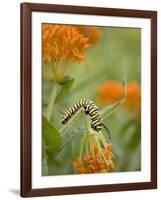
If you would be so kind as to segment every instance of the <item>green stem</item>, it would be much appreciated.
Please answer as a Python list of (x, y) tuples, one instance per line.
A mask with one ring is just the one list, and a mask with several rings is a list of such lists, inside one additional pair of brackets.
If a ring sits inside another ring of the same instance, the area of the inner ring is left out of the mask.
[(82, 158), (82, 156), (85, 144), (86, 144), (86, 140), (88, 136), (86, 135), (84, 135), (82, 139), (81, 144), (80, 150), (79, 157)]
[(99, 150), (106, 164), (107, 166), (108, 164), (106, 158), (103, 152), (100, 144), (96, 136), (95, 138), (96, 142), (99, 148)]
[(95, 159), (95, 154), (94, 150), (95, 140), (92, 134), (90, 135), (91, 143), (92, 155)]
[(47, 119), (49, 120), (51, 116), (53, 108), (54, 103), (56, 98), (57, 93), (58, 85), (55, 81), (51, 92), (51, 93), (48, 105), (46, 112), (46, 114), (45, 114)]
[(101, 140), (104, 147), (105, 149), (106, 147), (106, 142), (102, 135), (103, 134), (99, 131), (100, 132), (95, 134), (101, 139), (99, 140)]

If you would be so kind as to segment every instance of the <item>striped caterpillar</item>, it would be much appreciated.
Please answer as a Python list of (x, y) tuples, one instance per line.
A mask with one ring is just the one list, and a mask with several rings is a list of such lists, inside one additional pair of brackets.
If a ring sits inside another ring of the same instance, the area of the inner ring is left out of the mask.
[(92, 128), (97, 131), (100, 131), (103, 126), (108, 134), (110, 140), (110, 133), (108, 128), (102, 123), (102, 119), (101, 114), (98, 107), (96, 105), (93, 101), (89, 100), (81, 99), (80, 101), (76, 103), (65, 112), (63, 114), (62, 124), (66, 124), (72, 117), (72, 116), (82, 108), (84, 108), (85, 113), (90, 116), (91, 122), (91, 128)]

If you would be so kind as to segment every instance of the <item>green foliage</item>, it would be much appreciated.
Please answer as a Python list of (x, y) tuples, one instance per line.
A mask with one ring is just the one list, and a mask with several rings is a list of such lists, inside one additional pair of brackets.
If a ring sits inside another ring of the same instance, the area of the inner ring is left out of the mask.
[(58, 103), (66, 97), (67, 97), (68, 94), (74, 82), (74, 78), (70, 77), (71, 76), (67, 76), (60, 82), (61, 88), (61, 89), (59, 93), (56, 98), (55, 103)]
[(67, 134), (65, 137), (65, 134), (62, 138), (62, 142), (60, 146), (54, 153), (54, 157), (58, 155), (62, 150), (64, 150), (65, 147), (69, 145), (70, 145), (71, 141), (75, 139), (76, 136), (77, 138), (80, 134), (80, 131), (79, 133), (77, 129), (76, 128), (73, 132), (72, 130), (72, 134)]
[(47, 105), (49, 101), (52, 88), (53, 84), (53, 81), (48, 81), (43, 79), (42, 90), (42, 101), (43, 107), (47, 107), (45, 106)]
[[(116, 172), (129, 171), (134, 171), (141, 170), (141, 119), (140, 114), (136, 115), (135, 111), (131, 112), (120, 106), (125, 97), (123, 97), (120, 101), (113, 105), (101, 105), (98, 100), (98, 88), (100, 85), (108, 80), (122, 81), (125, 76), (127, 84), (130, 80), (134, 80), (141, 84), (141, 29), (110, 27), (100, 27), (101, 35), (97, 45), (90, 48), (87, 52), (85, 57), (86, 59), (81, 63), (75, 64), (71, 67), (70, 76), (65, 77), (63, 81), (59, 83), (57, 95), (51, 117), (50, 122), (45, 119), (43, 121), (43, 138), (44, 142), (43, 149), (43, 175), (56, 175), (73, 174), (72, 160), (79, 154), (80, 148), (80, 142), (84, 128), (81, 117), (74, 121), (69, 128), (65, 128), (63, 132), (60, 132), (63, 128), (61, 124), (61, 115), (60, 111), (65, 111), (74, 103), (83, 98), (92, 100), (102, 109), (106, 107), (103, 117), (103, 123), (110, 129), (111, 133), (113, 148), (115, 156)], [(53, 82), (43, 80), (42, 97), (42, 101), (43, 111), (46, 111), (46, 106), (48, 105), (51, 91), (53, 86)], [(104, 130), (103, 129), (105, 135), (107, 135)], [(47, 132), (45, 127), (47, 127)]]
[(45, 153), (49, 159), (50, 158), (52, 157), (55, 150), (60, 146), (61, 142), (61, 138), (59, 132), (54, 126), (54, 125), (49, 122), (46, 118), (47, 117), (43, 116), (42, 121), (42, 130), (43, 142), (44, 146), (43, 144), (45, 151)]

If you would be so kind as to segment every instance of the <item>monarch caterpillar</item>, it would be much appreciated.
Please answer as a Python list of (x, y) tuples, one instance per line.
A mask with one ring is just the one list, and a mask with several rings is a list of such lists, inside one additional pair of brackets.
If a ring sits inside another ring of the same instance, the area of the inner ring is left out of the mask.
[(101, 114), (98, 107), (96, 105), (93, 101), (89, 100), (81, 99), (80, 101), (76, 103), (65, 112), (63, 114), (62, 124), (64, 124), (68, 123), (68, 122), (76, 112), (78, 112), (80, 108), (84, 108), (85, 113), (90, 116), (91, 122), (91, 128), (92, 128), (97, 131), (100, 131), (103, 126), (108, 134), (109, 139), (111, 138), (109, 129), (102, 123), (102, 119)]

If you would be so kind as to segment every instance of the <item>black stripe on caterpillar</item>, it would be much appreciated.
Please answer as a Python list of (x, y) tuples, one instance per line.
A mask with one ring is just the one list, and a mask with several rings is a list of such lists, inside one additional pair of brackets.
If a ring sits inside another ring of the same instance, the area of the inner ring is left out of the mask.
[(81, 99), (80, 101), (76, 103), (65, 112), (64, 111), (63, 115), (64, 113), (62, 123), (63, 124), (69, 123), (68, 122), (72, 117), (80, 108), (84, 108), (85, 113), (90, 116), (91, 122), (91, 126), (94, 130), (98, 131), (102, 129), (102, 120), (101, 115), (99, 109), (93, 101), (89, 100)]

